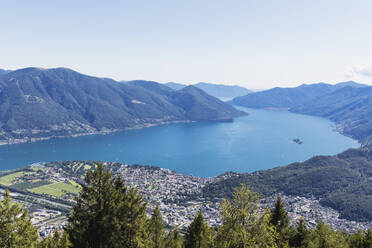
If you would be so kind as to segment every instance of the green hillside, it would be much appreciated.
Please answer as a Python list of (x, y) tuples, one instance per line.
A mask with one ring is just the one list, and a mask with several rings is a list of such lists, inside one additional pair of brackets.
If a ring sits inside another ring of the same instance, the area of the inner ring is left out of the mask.
[[(4, 143), (17, 141), (24, 142), (37, 139), (95, 133), (102, 133), (133, 128), (145, 127), (150, 124), (159, 124), (177, 121), (218, 120), (230, 119), (245, 114), (230, 105), (199, 91), (175, 91), (170, 88), (155, 82), (138, 81), (129, 83), (119, 82), (110, 79), (87, 76), (71, 70), (63, 68), (51, 69), (26, 68), (0, 75), (0, 142)], [(201, 118), (200, 113), (205, 114), (206, 118)], [(190, 104), (195, 107), (189, 109)]]
[(372, 200), (372, 146), (358, 149), (351, 149), (335, 156), (316, 156), (302, 163), (294, 163), (287, 166), (279, 167), (273, 169), (251, 173), (234, 173), (226, 178), (208, 185), (203, 190), (204, 197), (213, 198), (231, 197), (234, 188), (240, 186), (242, 183), (250, 186), (252, 190), (266, 196), (281, 192), (288, 195), (314, 197), (320, 199), (322, 204), (329, 206), (341, 212), (341, 217), (352, 220), (372, 220), (372, 205), (370, 204)]
[(314, 115), (327, 118), (339, 124), (342, 131), (343, 132), (365, 143), (372, 142), (372, 87), (365, 87), (359, 88), (348, 86), (332, 92), (318, 98), (296, 106), (290, 109), (290, 111), (303, 114)]

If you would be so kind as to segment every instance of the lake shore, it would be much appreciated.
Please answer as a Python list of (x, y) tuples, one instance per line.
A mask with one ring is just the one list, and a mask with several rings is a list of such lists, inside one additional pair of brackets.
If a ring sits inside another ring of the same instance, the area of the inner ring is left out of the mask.
[(107, 129), (99, 131), (94, 131), (78, 133), (66, 135), (55, 135), (37, 138), (32, 138), (28, 137), (17, 139), (0, 140), (0, 146), (19, 144), (28, 143), (34, 143), (39, 141), (43, 141), (52, 139), (56, 139), (71, 138), (86, 136), (95, 135), (105, 135), (117, 132), (119, 132), (131, 130), (137, 130), (145, 128), (148, 128), (161, 125), (173, 124), (180, 123), (191, 123), (196, 121), (184, 120), (180, 120), (178, 121), (164, 121), (156, 123), (152, 123), (136, 125), (135, 126), (121, 129)]
[[(286, 112), (246, 109), (251, 115), (237, 118), (232, 122), (205, 122), (183, 123), (164, 125), (160, 123), (135, 127), (140, 130), (125, 131), (105, 130), (104, 135), (94, 135), (94, 133), (75, 135), (71, 138), (65, 137), (60, 138), (52, 137), (48, 140), (16, 145), (0, 146), (0, 165), (2, 170), (18, 168), (31, 163), (68, 160), (90, 160), (113, 161), (131, 164), (149, 164), (178, 171), (185, 174), (207, 177), (218, 175), (227, 171), (244, 172), (250, 172), (287, 164), (298, 161), (303, 161), (315, 155), (333, 155), (352, 147), (360, 147), (355, 141), (332, 130), (333, 123), (325, 119)], [(297, 145), (291, 141), (297, 137), (303, 141), (303, 145)], [(143, 127), (155, 126), (151, 128), (143, 128)], [(175, 123), (167, 121), (162, 123)]]

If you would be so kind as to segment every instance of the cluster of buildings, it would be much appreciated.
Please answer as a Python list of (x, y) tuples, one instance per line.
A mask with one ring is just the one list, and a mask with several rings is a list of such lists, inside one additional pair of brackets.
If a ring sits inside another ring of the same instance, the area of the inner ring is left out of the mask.
[[(341, 218), (339, 212), (329, 207), (324, 206), (320, 204), (319, 200), (312, 198), (308, 198), (297, 196), (289, 196), (280, 194), (281, 199), (285, 206), (289, 217), (293, 225), (300, 219), (304, 219), (307, 223), (310, 228), (314, 228), (319, 221), (323, 221), (325, 223), (329, 225), (334, 229), (340, 230), (344, 230), (350, 232), (355, 232), (358, 230), (363, 230), (372, 229), (372, 222), (360, 222), (352, 221)], [(274, 196), (263, 199), (261, 205), (267, 207), (273, 207), (276, 200), (276, 196)]]
[(219, 220), (217, 203), (206, 201), (201, 197), (202, 189), (205, 185), (213, 179), (209, 178), (205, 178), (183, 175), (170, 170), (156, 167), (137, 166), (129, 165), (124, 165), (115, 172), (123, 178), (126, 185), (132, 187), (136, 187), (143, 196), (148, 205), (148, 214), (150, 215), (153, 209), (158, 205), (162, 213), (165, 223), (170, 226), (177, 227), (183, 227), (189, 224), (200, 210), (203, 212), (206, 219), (211, 225), (219, 225)]
[[(203, 198), (202, 189), (209, 183), (222, 178), (204, 178), (185, 175), (166, 169), (146, 166), (121, 164), (120, 166), (116, 166), (112, 173), (123, 178), (124, 182), (127, 186), (137, 188), (147, 203), (148, 215), (150, 216), (154, 208), (158, 205), (162, 213), (163, 218), (167, 226), (172, 227), (176, 227), (182, 229), (186, 228), (198, 212), (202, 211), (207, 222), (212, 226), (218, 226), (221, 222), (220, 215), (221, 203), (218, 201), (211, 201)], [(281, 195), (282, 200), (286, 207), (293, 225), (301, 218), (305, 219), (311, 229), (315, 226), (317, 222), (322, 221), (328, 224), (333, 228), (354, 232), (359, 229), (372, 229), (372, 222), (358, 222), (342, 219), (336, 210), (321, 205), (318, 200), (314, 198), (297, 197)], [(40, 227), (40, 235), (45, 235), (61, 227), (66, 223), (66, 219), (60, 218), (59, 213), (47, 210), (41, 210), (33, 213), (33, 219), (36, 225)], [(70, 178), (66, 177), (66, 173), (59, 173), (53, 169), (46, 169), (53, 177), (55, 181), (74, 180), (74, 175)], [(276, 200), (276, 196), (261, 199), (260, 208), (272, 208)], [(47, 220), (54, 219), (57, 221), (51, 222)], [(55, 178), (60, 176), (64, 178)]]
[[(118, 171), (128, 186), (136, 187), (148, 203), (149, 215), (156, 205), (159, 205), (165, 222), (170, 226), (184, 227), (190, 223), (199, 210), (202, 211), (207, 222), (212, 226), (217, 226), (221, 223), (220, 216), (220, 211), (221, 207), (220, 202), (212, 202), (207, 200), (202, 197), (202, 188), (208, 183), (222, 178), (203, 178), (183, 175), (167, 169), (153, 167), (137, 166), (130, 166), (126, 165), (121, 167)], [(372, 229), (372, 222), (360, 222), (352, 221), (341, 218), (339, 212), (331, 208), (323, 206), (317, 199), (294, 196), (289, 196), (281, 194), (281, 198), (287, 209), (289, 217), (294, 225), (299, 219), (303, 218), (308, 224), (309, 228), (314, 228), (320, 220), (330, 225), (333, 229), (344, 230), (351, 232), (359, 230)], [(261, 199), (260, 208), (272, 208), (276, 200), (276, 196)]]

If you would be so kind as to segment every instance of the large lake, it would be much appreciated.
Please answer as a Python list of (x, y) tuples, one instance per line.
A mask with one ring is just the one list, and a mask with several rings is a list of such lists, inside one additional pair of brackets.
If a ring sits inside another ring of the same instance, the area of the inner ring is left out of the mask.
[[(330, 121), (316, 117), (301, 115), (285, 112), (251, 109), (243, 109), (249, 112), (249, 116), (237, 118), (231, 123), (193, 123), (171, 124), (137, 130), (133, 130), (104, 135), (85, 136), (75, 138), (55, 139), (28, 144), (20, 144), (4, 146), (0, 146), (0, 170), (15, 169), (35, 162), (65, 160), (89, 160), (118, 161), (130, 164), (154, 165), (175, 170), (182, 173), (200, 176), (215, 176), (227, 171), (244, 172), (250, 172), (288, 164), (297, 161), (303, 161), (315, 155), (333, 155), (352, 147), (360, 146), (355, 141), (332, 130), (333, 125)], [(295, 137), (303, 141), (301, 145), (292, 141)]]

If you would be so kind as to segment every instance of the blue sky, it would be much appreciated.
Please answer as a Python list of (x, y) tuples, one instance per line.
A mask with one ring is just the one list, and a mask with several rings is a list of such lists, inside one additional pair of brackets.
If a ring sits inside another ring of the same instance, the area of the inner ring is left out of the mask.
[(352, 80), (372, 85), (372, 1), (368, 0), (271, 0), (189, 0), (185, 1), (171, 0), (93, 1), (15, 0), (1, 2), (0, 13), (1, 32), (0, 37), (0, 68), (13, 69), (32, 66), (41, 67), (67, 67), (87, 74), (120, 80), (143, 79), (164, 82), (170, 81), (184, 83), (208, 82), (243, 85), (249, 88), (261, 89), (276, 86), (293, 86), (305, 83), (326, 82), (333, 83)]

